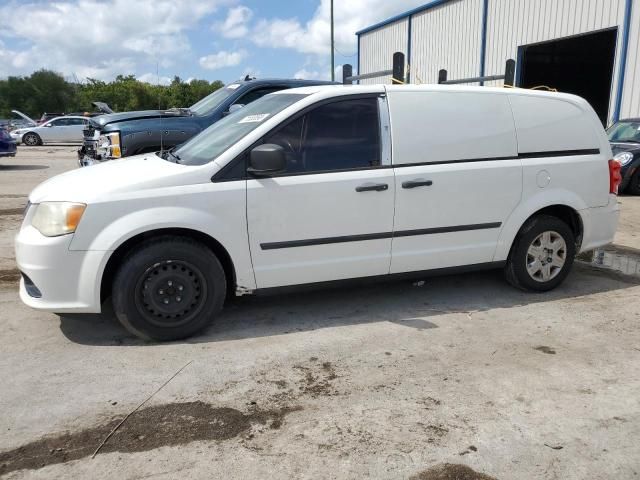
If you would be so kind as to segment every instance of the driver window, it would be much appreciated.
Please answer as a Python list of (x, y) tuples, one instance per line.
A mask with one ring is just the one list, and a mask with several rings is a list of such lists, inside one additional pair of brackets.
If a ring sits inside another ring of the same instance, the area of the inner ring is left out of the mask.
[(57, 119), (57, 120), (49, 122), (52, 126), (61, 126), (66, 125), (66, 119)]
[(381, 165), (380, 140), (380, 133), (377, 98), (372, 97), (337, 101), (317, 107), (308, 113), (289, 123), (265, 138), (263, 143), (272, 143), (283, 146), (287, 160), (287, 173), (317, 172), (375, 167)]

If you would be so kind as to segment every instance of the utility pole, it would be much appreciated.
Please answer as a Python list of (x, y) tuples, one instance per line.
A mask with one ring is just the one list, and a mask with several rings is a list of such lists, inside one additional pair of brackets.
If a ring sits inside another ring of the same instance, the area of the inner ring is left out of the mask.
[(334, 0), (330, 0), (330, 21), (331, 27), (330, 25), (331, 31), (331, 80), (335, 82), (335, 76), (334, 53)]

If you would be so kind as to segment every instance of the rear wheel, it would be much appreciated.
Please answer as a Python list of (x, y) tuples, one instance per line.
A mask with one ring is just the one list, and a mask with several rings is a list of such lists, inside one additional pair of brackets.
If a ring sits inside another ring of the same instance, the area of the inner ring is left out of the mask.
[(34, 146), (41, 145), (42, 141), (39, 135), (33, 132), (29, 132), (22, 136), (22, 143), (28, 146)]
[(118, 319), (128, 331), (144, 339), (163, 341), (181, 339), (192, 335), (209, 325), (222, 308), (226, 293), (226, 282), (224, 270), (215, 255), (203, 245), (188, 238), (166, 236), (140, 245), (127, 255), (114, 278), (112, 290), (114, 310)]
[(505, 269), (505, 276), (508, 282), (520, 289), (534, 291), (548, 291), (558, 286), (567, 276), (573, 263), (576, 251), (574, 234), (569, 226), (558, 218), (547, 215), (538, 215), (529, 220), (522, 228), (514, 242)]
[(627, 192), (633, 195), (640, 195), (640, 168), (636, 170), (636, 171), (631, 178), (627, 187)]

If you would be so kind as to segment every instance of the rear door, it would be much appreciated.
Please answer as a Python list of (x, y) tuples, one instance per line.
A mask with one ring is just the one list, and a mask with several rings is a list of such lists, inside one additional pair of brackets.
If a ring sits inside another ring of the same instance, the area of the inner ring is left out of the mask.
[(389, 270), (394, 201), (394, 181), (388, 151), (384, 149), (378, 111), (379, 99), (375, 96), (344, 97), (313, 106), (266, 136), (262, 142), (281, 145), (287, 153), (287, 171), (270, 178), (255, 178), (247, 180), (247, 215), (251, 255), (258, 288), (262, 288), (386, 274)]
[(66, 124), (63, 128), (64, 142), (78, 143), (82, 142), (83, 138), (83, 131), (85, 124), (86, 120), (82, 118), (69, 117), (69, 118), (64, 119)]
[(491, 262), (502, 225), (520, 201), (522, 189), (522, 167), (518, 155), (512, 112), (506, 95), (486, 93), (417, 91), (390, 90), (388, 94), (391, 117), (393, 159), (396, 187), (396, 202), (391, 273), (434, 269)]

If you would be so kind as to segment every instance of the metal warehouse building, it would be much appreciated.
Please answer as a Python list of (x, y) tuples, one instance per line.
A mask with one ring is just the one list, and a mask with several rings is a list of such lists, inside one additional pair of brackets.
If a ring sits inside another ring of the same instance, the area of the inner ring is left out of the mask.
[[(516, 59), (515, 86), (527, 88), (545, 85), (560, 91), (579, 94), (588, 100), (606, 125), (620, 118), (640, 115), (640, 0), (436, 0), (358, 32), (358, 73), (363, 74), (390, 69), (393, 52), (404, 52), (407, 65), (405, 80), (412, 83), (437, 83), (439, 70), (446, 68), (449, 80), (489, 75), (504, 74), (506, 59)], [(365, 83), (391, 82), (389, 77), (361, 80)], [(485, 85), (501, 85), (495, 81)]]

